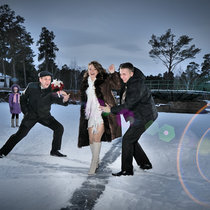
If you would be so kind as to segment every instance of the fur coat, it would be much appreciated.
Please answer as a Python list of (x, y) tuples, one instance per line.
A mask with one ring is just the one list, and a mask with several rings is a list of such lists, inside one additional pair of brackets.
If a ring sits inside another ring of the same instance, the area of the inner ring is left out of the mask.
[[(98, 100), (100, 105), (105, 105), (105, 103), (109, 104), (111, 107), (116, 105), (116, 102), (112, 92), (112, 90), (120, 90), (121, 83), (119, 74), (116, 72), (112, 74), (105, 73), (99, 74), (98, 74), (94, 83), (96, 96)], [(87, 128), (88, 124), (88, 120), (85, 117), (85, 107), (87, 102), (87, 98), (86, 91), (88, 87), (88, 77), (85, 77), (82, 82), (80, 91), (81, 97), (80, 119), (79, 131), (78, 142), (78, 147), (88, 146), (89, 144), (89, 137)], [(102, 113), (102, 118), (104, 122), (104, 125), (105, 131), (101, 139), (101, 141), (106, 141), (110, 142), (112, 140), (121, 136), (122, 136), (121, 128), (120, 115), (118, 115)]]

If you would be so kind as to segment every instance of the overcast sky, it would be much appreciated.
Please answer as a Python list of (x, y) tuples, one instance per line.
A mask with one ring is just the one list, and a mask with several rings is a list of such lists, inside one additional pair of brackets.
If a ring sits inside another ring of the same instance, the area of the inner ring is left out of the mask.
[[(177, 67), (177, 72), (181, 66), (184, 71), (187, 64), (193, 61), (199, 64), (203, 63), (203, 56), (210, 52), (210, 0), (58, 0), (0, 0), (1, 4), (6, 4), (19, 15), (25, 18), (24, 25), (34, 40), (33, 49), (36, 55), (38, 52), (36, 44), (40, 34), (42, 27), (46, 27), (48, 30), (53, 31), (56, 37), (54, 41), (58, 48), (56, 63), (60, 67), (65, 64), (69, 66), (75, 60), (79, 66), (86, 66), (91, 60), (97, 60), (106, 68), (113, 63), (118, 68), (120, 63), (129, 61), (142, 70), (146, 75), (163, 73), (167, 70), (160, 61), (155, 61), (149, 57), (149, 52), (152, 48), (148, 43), (151, 38), (152, 34), (159, 36), (163, 34), (171, 27), (172, 33), (176, 35), (176, 39), (182, 35), (187, 35), (192, 39), (191, 43), (202, 50), (196, 57), (196, 59), (190, 59)], [(34, 57), (35, 64), (38, 64), (37, 57)]]

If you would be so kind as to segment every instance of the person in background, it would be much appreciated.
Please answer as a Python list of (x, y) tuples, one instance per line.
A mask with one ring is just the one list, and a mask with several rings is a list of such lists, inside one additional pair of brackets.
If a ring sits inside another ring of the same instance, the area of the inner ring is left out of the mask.
[(121, 100), (121, 104), (116, 106), (112, 106), (108, 105), (99, 107), (106, 113), (120, 114), (124, 115), (125, 120), (130, 122), (130, 126), (124, 135), (122, 139), (122, 148), (121, 167), (121, 171), (117, 173), (112, 173), (113, 176), (120, 176), (133, 175), (133, 167), (132, 162), (134, 157), (137, 163), (143, 170), (152, 168), (152, 165), (144, 151), (138, 142), (140, 137), (146, 130), (156, 119), (158, 115), (153, 98), (151, 92), (148, 88), (144, 83), (145, 77), (141, 71), (133, 66), (134, 65), (128, 62), (120, 64), (120, 76), (122, 80), (124, 85), (122, 87), (120, 96)]
[(120, 121), (117, 116), (113, 114), (107, 115), (103, 114), (99, 107), (102, 105), (109, 104), (111, 107), (116, 105), (115, 99), (112, 93), (112, 90), (120, 89), (120, 79), (119, 75), (115, 70), (114, 65), (109, 66), (109, 75), (106, 71), (98, 61), (93, 61), (88, 64), (88, 69), (84, 75), (82, 82), (80, 91), (81, 93), (81, 98), (80, 121), (79, 128), (78, 145), (79, 149), (84, 146), (90, 146), (92, 154), (92, 159), (88, 175), (94, 175), (98, 167), (100, 151), (101, 147), (101, 141), (110, 141), (116, 138), (121, 136), (121, 125)]
[(18, 130), (15, 134), (11, 135), (7, 141), (0, 150), (0, 159), (7, 155), (15, 146), (19, 142), (24, 138), (35, 124), (39, 123), (53, 130), (52, 148), (49, 154), (53, 156), (63, 157), (67, 157), (58, 151), (62, 148), (61, 147), (62, 137), (64, 129), (61, 123), (60, 123), (52, 116), (50, 112), (52, 103), (68, 106), (69, 96), (65, 91), (59, 91), (59, 97), (57, 92), (53, 92), (51, 86), (52, 74), (47, 71), (43, 71), (39, 73), (39, 82), (34, 82), (30, 83), (22, 94), (20, 98), (21, 109), (24, 115), (24, 117)]
[[(20, 100), (20, 89), (19, 85), (15, 84), (13, 84), (11, 88), (12, 93), (9, 94), (9, 103), (10, 113), (12, 114), (11, 119), (11, 127), (13, 127), (14, 128), (16, 124), (16, 127), (19, 127), (19, 114), (21, 113)], [(16, 118), (16, 122), (15, 120)]]

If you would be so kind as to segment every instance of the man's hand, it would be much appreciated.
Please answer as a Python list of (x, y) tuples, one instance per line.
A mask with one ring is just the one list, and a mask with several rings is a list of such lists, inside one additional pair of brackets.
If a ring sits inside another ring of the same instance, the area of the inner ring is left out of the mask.
[(100, 106), (100, 109), (103, 111), (101, 112), (110, 113), (111, 112), (111, 108), (107, 103), (106, 106)]
[(70, 94), (68, 94), (64, 91), (63, 90), (58, 92), (60, 92), (60, 95), (64, 96), (63, 97), (63, 101), (64, 103), (68, 101), (70, 96)]
[(111, 64), (108, 69), (110, 73), (114, 73), (115, 72), (115, 68), (114, 64)]

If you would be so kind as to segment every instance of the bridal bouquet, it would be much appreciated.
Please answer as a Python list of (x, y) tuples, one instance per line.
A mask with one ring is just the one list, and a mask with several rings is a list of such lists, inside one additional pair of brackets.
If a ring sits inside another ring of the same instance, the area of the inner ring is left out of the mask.
[(58, 96), (60, 97), (62, 94), (61, 93), (64, 87), (64, 85), (62, 81), (60, 80), (54, 79), (51, 84), (51, 87), (53, 91), (57, 92)]

